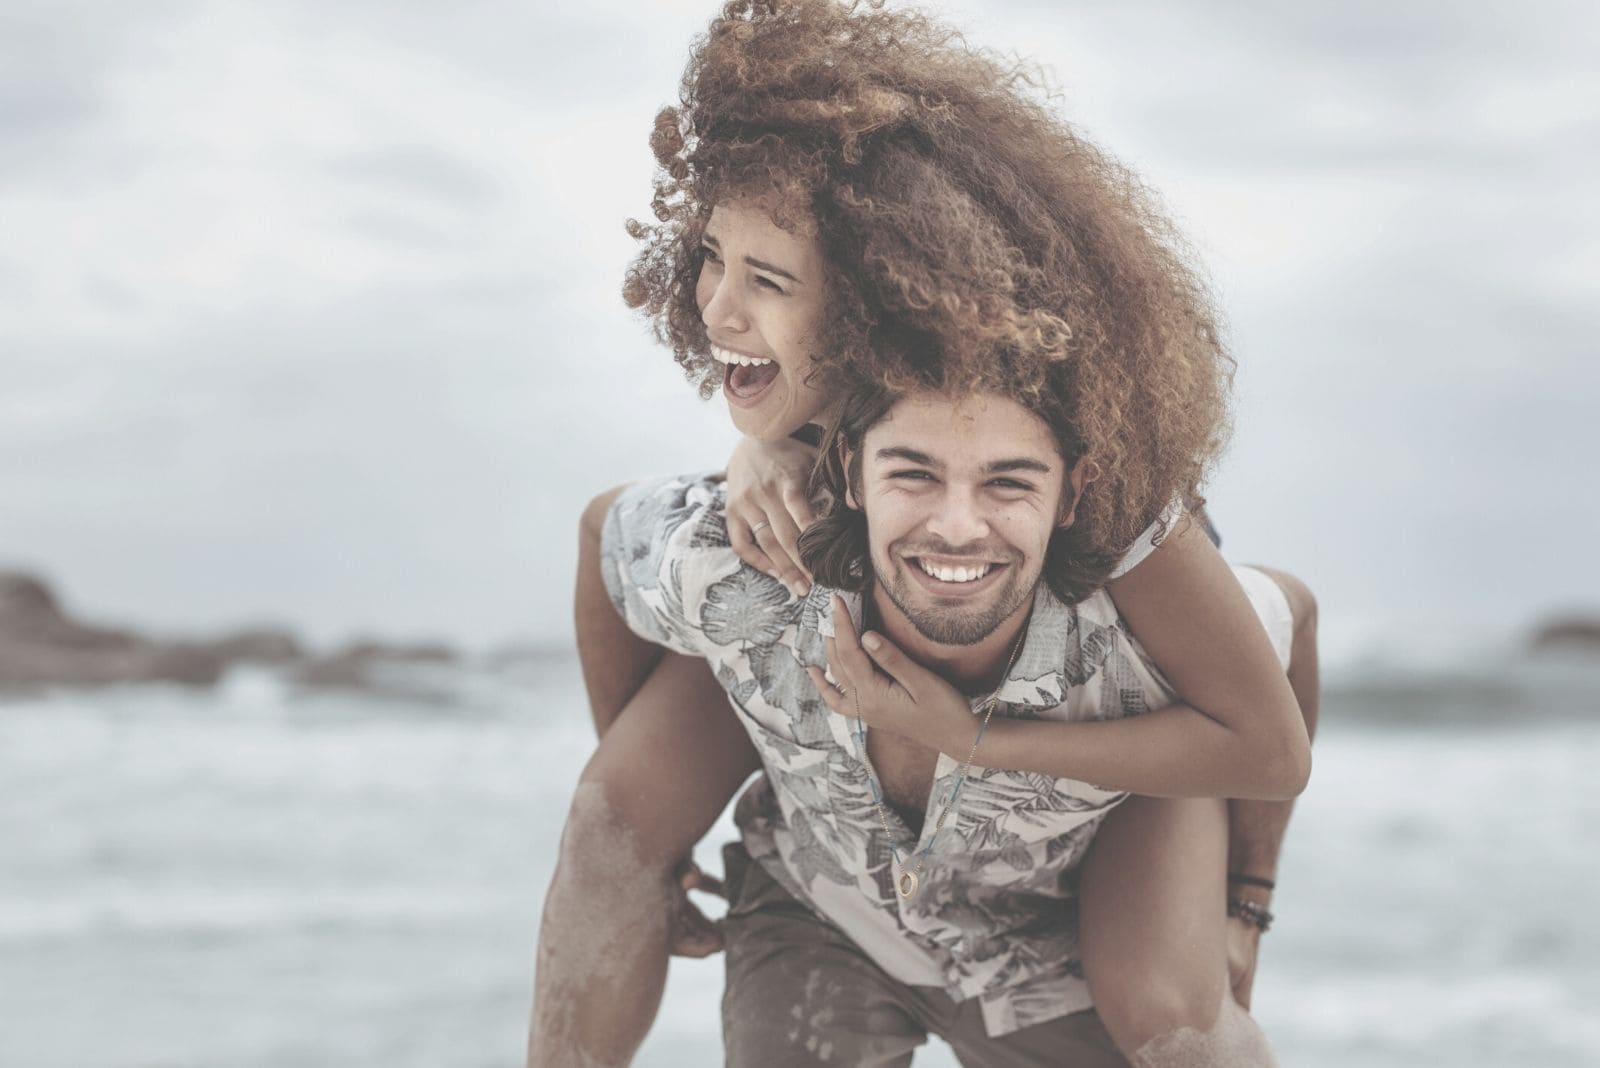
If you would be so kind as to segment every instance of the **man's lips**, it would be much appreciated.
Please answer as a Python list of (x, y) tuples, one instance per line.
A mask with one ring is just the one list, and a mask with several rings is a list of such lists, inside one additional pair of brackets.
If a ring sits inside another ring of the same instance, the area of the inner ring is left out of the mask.
[[(985, 592), (1000, 581), (1009, 564), (1001, 561), (950, 557), (908, 555), (900, 557), (913, 578), (922, 588), (940, 597), (963, 597)], [(940, 574), (929, 574), (929, 568)]]

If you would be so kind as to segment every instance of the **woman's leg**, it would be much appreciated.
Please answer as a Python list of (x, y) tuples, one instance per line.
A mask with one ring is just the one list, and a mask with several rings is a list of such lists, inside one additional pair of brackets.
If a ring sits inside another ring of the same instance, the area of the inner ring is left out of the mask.
[(724, 694), (704, 662), (669, 654), (607, 732), (582, 775), (565, 825), (559, 861), (545, 900), (538, 955), (529, 1063), (540, 1067), (627, 1064), (652, 1024), (663, 988), (679, 897), (674, 869), (710, 827), (740, 784), (760, 763)]
[[(1229, 923), (1225, 911), (1228, 873), (1244, 863), (1249, 873), (1271, 878), (1276, 869), (1277, 847), (1287, 823), (1291, 803), (1131, 797), (1106, 819), (1083, 866), (1080, 888), (1080, 947), (1087, 980), (1103, 1023), (1136, 1068), (1196, 1068), (1276, 1064), (1264, 1034), (1245, 1011), (1252, 974), (1230, 977), (1228, 955)], [(1310, 731), (1314, 731), (1317, 709), (1316, 603), (1302, 582), (1280, 572), (1268, 571), (1287, 597), (1294, 620), (1288, 674)]]
[(557, 868), (546, 897), (540, 940), (529, 1050), (530, 1066), (627, 1064), (653, 1021), (663, 988), (676, 914), (683, 900), (674, 872), (760, 761), (705, 661), (669, 654), (633, 636), (616, 612), (600, 578), (598, 544), (605, 513), (617, 489), (593, 501), (583, 514), (575, 611), (580, 658), (601, 743), (582, 774), (566, 823)]

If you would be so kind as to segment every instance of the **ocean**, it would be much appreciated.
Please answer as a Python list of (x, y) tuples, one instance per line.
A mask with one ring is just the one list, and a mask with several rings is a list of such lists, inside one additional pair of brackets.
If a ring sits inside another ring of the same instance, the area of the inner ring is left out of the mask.
[[(302, 692), (264, 669), (235, 670), (215, 691), (152, 686), (0, 697), (0, 1067), (15, 1068), (521, 1066), (538, 917), (568, 799), (592, 741), (575, 661), (555, 658), (517, 678), (470, 671), (409, 694)], [(1297, 808), (1280, 873), (1276, 926), (1264, 939), (1254, 1010), (1288, 1066), (1600, 1066), (1600, 775), (1600, 669), (1587, 663), (1519, 661), (1430, 676), (1355, 671), (1327, 692), (1312, 784)], [(636, 1063), (647, 1067), (719, 1065), (720, 960), (675, 961), (659, 1022)], [(916, 1060), (923, 1067), (956, 1064), (936, 1040)], [(712, 839), (733, 835), (725, 818)], [(699, 859), (715, 867), (714, 844)]]

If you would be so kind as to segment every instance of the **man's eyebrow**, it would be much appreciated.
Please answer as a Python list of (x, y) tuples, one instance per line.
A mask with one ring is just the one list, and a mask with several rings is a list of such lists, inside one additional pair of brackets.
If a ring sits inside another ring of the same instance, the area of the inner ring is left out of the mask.
[(992, 462), (986, 466), (985, 471), (990, 474), (1023, 471), (1032, 472), (1046, 476), (1052, 473), (1051, 466), (1037, 459), (1021, 457)]
[(887, 446), (877, 450), (876, 457), (879, 461), (899, 459), (912, 463), (937, 469), (942, 469), (944, 465), (930, 456), (907, 446)]
[[(991, 462), (983, 467), (983, 472), (988, 475), (1016, 472), (1030, 472), (1045, 476), (1051, 475), (1054, 469), (1048, 464), (1033, 457), (1016, 457)], [(881, 461), (897, 459), (935, 469), (942, 469), (945, 465), (932, 457), (909, 446), (887, 446), (877, 450), (876, 458)]]
[[(803, 281), (780, 267), (745, 255), (743, 262), (752, 267), (781, 277), (801, 286), (806, 285)], [(709, 234), (702, 234), (702, 240), (719, 252), (721, 251), (720, 243)]]

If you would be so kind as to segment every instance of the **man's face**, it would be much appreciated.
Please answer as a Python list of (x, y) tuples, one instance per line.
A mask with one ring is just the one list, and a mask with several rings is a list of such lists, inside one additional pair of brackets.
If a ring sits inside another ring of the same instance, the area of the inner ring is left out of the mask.
[(893, 606), (879, 606), (887, 614), (896, 608), (924, 638), (939, 645), (966, 646), (978, 643), (1011, 618), (1026, 612), (1041, 574), (1051, 534), (1061, 523), (1066, 467), (1047, 424), (1015, 401), (984, 393), (955, 399), (936, 394), (916, 394), (897, 403), (864, 437), (859, 497), (866, 515), (872, 565), (877, 585)]

